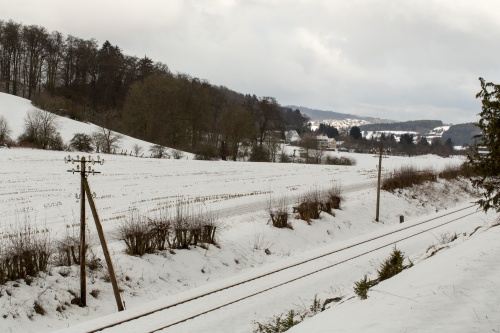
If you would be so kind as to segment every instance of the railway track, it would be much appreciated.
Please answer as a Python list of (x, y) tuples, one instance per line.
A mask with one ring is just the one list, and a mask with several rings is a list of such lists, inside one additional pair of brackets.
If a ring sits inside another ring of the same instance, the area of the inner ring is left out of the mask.
[[(339, 246), (323, 253), (314, 254), (292, 262), (277, 263), (273, 269), (258, 269), (250, 276), (245, 275), (229, 281), (220, 281), (210, 286), (206, 286), (170, 297), (168, 304), (162, 304), (162, 301), (156, 301), (146, 308), (138, 307), (102, 318), (77, 325), (58, 332), (86, 333), (101, 332), (158, 332), (248, 299), (332, 268), (392, 245), (463, 219), (478, 212), (475, 205), (471, 205), (406, 226), (397, 226), (388, 230), (381, 231), (374, 235), (361, 237), (356, 241), (346, 246)], [(201, 303), (211, 304), (207, 307), (193, 307), (189, 305), (195, 302), (199, 302), (201, 298), (207, 300)], [(165, 311), (174, 311), (167, 315)]]

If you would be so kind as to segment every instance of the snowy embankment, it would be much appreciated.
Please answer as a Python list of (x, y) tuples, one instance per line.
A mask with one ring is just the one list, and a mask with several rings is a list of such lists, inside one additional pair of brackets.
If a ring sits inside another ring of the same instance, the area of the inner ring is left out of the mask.
[[(436, 332), (500, 332), (500, 268), (497, 261), (500, 256), (500, 225), (489, 229), (485, 227), (463, 242), (457, 241), (445, 245), (443, 250), (431, 257), (416, 263), (413, 267), (370, 289), (368, 300), (361, 300), (354, 298), (330, 308), (314, 317), (307, 320), (287, 331), (291, 333), (330, 332), (404, 332), (413, 333)], [(418, 260), (419, 256), (414, 254), (413, 259)]]
[[(369, 155), (348, 154), (357, 160), (357, 166), (338, 166), (233, 162), (153, 159), (114, 155), (101, 155), (107, 162), (93, 167), (102, 174), (89, 177), (90, 186), (96, 194), (96, 204), (109, 244), (126, 307), (130, 308), (265, 265), (331, 244), (398, 224), (400, 215), (404, 215), (406, 220), (445, 210), (472, 200), (466, 183), (436, 183), (429, 188), (406, 190), (393, 194), (382, 191), (381, 206), (381, 223), (374, 223), (375, 207), (375, 184), (377, 159)], [(79, 191), (80, 176), (67, 171), (76, 166), (64, 163), (63, 158), (69, 153), (26, 149), (1, 149), (0, 154), (0, 222), (4, 236), (8, 237), (14, 228), (27, 221), (34, 227), (48, 230), (53, 244), (66, 235), (78, 235), (79, 203), (75, 196)], [(0, 287), (0, 331), (23, 332), (46, 332), (116, 312), (111, 286), (104, 267), (88, 271), (88, 290), (96, 295), (87, 297), (88, 307), (82, 308), (70, 303), (79, 290), (78, 267), (52, 266), (49, 272), (29, 281), (11, 281)], [(135, 257), (124, 254), (124, 244), (116, 238), (116, 227), (135, 210), (147, 215), (155, 215), (160, 207), (173, 206), (181, 199), (203, 210), (215, 212), (219, 222), (218, 246), (198, 247), (187, 250), (164, 251), (157, 254)], [(326, 189), (333, 184), (341, 184), (346, 195), (341, 210), (335, 212), (336, 217), (324, 214), (310, 225), (292, 218), (293, 229), (277, 229), (268, 224), (268, 203), (270, 198), (288, 197), (292, 202), (309, 190), (317, 188)], [(28, 101), (0, 93), (0, 112), (9, 122), (16, 138), (21, 132), (25, 113), (33, 107)], [(409, 164), (437, 169), (462, 162), (460, 158), (445, 159), (435, 156), (391, 157), (383, 160), (384, 174), (399, 166)], [(90, 133), (96, 127), (64, 118), (60, 122), (62, 138), (67, 141), (76, 133)], [(125, 137), (122, 148), (128, 150), (136, 143), (147, 149), (149, 144)], [(96, 236), (92, 236), (91, 251), (98, 258), (102, 257)], [(256, 309), (248, 322), (266, 315)], [(90, 235), (95, 234), (92, 218), (87, 214)], [(35, 301), (46, 309), (43, 315), (34, 310)], [(275, 305), (278, 313), (288, 308), (287, 304)], [(322, 291), (330, 286), (321, 286)]]

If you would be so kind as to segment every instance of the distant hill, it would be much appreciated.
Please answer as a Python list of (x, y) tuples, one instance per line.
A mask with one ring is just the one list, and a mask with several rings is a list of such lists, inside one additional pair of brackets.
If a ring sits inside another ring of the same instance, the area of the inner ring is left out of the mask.
[(429, 132), (435, 128), (443, 126), (443, 122), (440, 120), (414, 120), (412, 121), (401, 122), (393, 123), (385, 123), (371, 124), (359, 126), (362, 131), (408, 131), (417, 132), (423, 135)]
[(342, 113), (331, 111), (326, 111), (318, 110), (300, 106), (289, 105), (290, 106), (285, 106), (294, 110), (297, 109), (303, 114), (305, 114), (310, 117), (312, 121), (317, 121), (337, 119), (337, 120), (350, 119), (359, 119), (367, 121), (371, 123), (381, 123), (379, 122), (390, 123), (394, 121), (389, 120), (371, 117), (364, 117), (357, 115)]
[(475, 140), (473, 138), (476, 134), (481, 134), (481, 131), (472, 123), (466, 123), (462, 124), (452, 125), (446, 132), (444, 132), (442, 137), (443, 143), (450, 137), (454, 145), (461, 145), (466, 144), (473, 145)]

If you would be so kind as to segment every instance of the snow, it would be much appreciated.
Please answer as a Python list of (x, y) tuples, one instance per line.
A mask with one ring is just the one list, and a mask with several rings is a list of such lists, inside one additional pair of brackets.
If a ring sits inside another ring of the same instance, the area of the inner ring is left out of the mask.
[(444, 252), (417, 263), (415, 266), (372, 288), (367, 300), (353, 299), (335, 306), (289, 330), (290, 333), (319, 332), (498, 332), (500, 327), (499, 309), (500, 305), (500, 267), (498, 267), (500, 228), (494, 227), (477, 234), (466, 241), (458, 244), (449, 244), (450, 248)]
[[(381, 192), (381, 223), (374, 223), (377, 165), (378, 159), (371, 155), (329, 152), (356, 158), (357, 166), (339, 166), (215, 161), (211, 162), (188, 159), (154, 159), (115, 155), (100, 155), (106, 162), (93, 168), (103, 174), (88, 177), (89, 183), (96, 196), (96, 204), (106, 235), (125, 304), (130, 311), (171, 298), (182, 297), (198, 288), (211, 288), (216, 284), (226, 283), (228, 278), (239, 278), (293, 261), (342, 242), (350, 242), (357, 237), (399, 226), (399, 216), (404, 215), (408, 223), (469, 203), (474, 199), (467, 182), (439, 182), (432, 185), (391, 193)], [(68, 234), (78, 234), (79, 202), (75, 197), (79, 190), (80, 176), (67, 171), (77, 166), (62, 161), (68, 152), (45, 151), (28, 149), (1, 149), (0, 154), (0, 219), (3, 235), (11, 233), (12, 228), (26, 220), (40, 229), (49, 229), (52, 242)], [(78, 267), (52, 266), (50, 272), (34, 279), (29, 286), (25, 281), (12, 281), (0, 287), (0, 332), (49, 332), (93, 319), (98, 320), (117, 311), (105, 268), (88, 272), (88, 291), (99, 290), (97, 298), (87, 296), (88, 307), (84, 308), (69, 304), (73, 296), (69, 291), (79, 292)], [(116, 228), (131, 212), (137, 210), (145, 214), (156, 214), (161, 206), (174, 206), (181, 199), (201, 209), (217, 213), (219, 224), (218, 247), (210, 246), (207, 250), (200, 247), (135, 257), (124, 254), (124, 244), (117, 239)], [(297, 197), (312, 189), (327, 189), (333, 184), (342, 184), (345, 200), (335, 217), (325, 214), (310, 225), (292, 217), (293, 229), (277, 229), (268, 224), (269, 216), (267, 212), (269, 200), (287, 197), (291, 206)], [(316, 285), (303, 284), (301, 298), (313, 298), (319, 287), (322, 297), (331, 297), (331, 289), (352, 290), (353, 282), (374, 269), (370, 264), (384, 259), (386, 252), (362, 264), (344, 266), (335, 279), (342, 282), (340, 286), (327, 277)], [(247, 331), (252, 331), (252, 320), (264, 320), (266, 316), (278, 314), (298, 302), (299, 292), (282, 295), (263, 296), (247, 305), (245, 321), (238, 324)], [(463, 163), (462, 157), (445, 158), (430, 155), (417, 157), (391, 157), (383, 159), (383, 173), (387, 174), (397, 167), (410, 164), (420, 168), (428, 167), (438, 170), (448, 165)], [(0, 93), (0, 112), (8, 121), (16, 137), (21, 133), (26, 112), (33, 108), (29, 101)], [(343, 319), (357, 317), (357, 306), (371, 308), (361, 301), (353, 300), (331, 308), (326, 312), (299, 325), (309, 325), (345, 307)], [(76, 133), (90, 133), (96, 129), (94, 125), (60, 118), (60, 132), (66, 142)], [(498, 313), (498, 303), (491, 303), (496, 294), (477, 294), (461, 289), (481, 304), (489, 304)], [(453, 252), (453, 247), (419, 263), (404, 273), (407, 278), (428, 261), (436, 261)], [(88, 212), (92, 250), (97, 257), (102, 257), (92, 220)], [(457, 227), (457, 233), (467, 232), (477, 225), (492, 225), (485, 215), (483, 220), (471, 220), (469, 224)], [(487, 241), (470, 243), (476, 238), (472, 237), (455, 248), (471, 243), (477, 253), (490, 251)], [(414, 257), (433, 243), (428, 239), (409, 248), (407, 255)], [(130, 150), (135, 143), (147, 148), (149, 143), (127, 137), (122, 140), (122, 148)], [(429, 294), (419, 311), (435, 311), (431, 303), (445, 300), (432, 300)], [(473, 264), (460, 257), (442, 260), (454, 262), (457, 267), (468, 267)], [(372, 292), (368, 301), (394, 302), (393, 298), (384, 301), (385, 294)], [(33, 311), (34, 300), (40, 302), (47, 312), (43, 316)], [(474, 237), (498, 237), (494, 228), (478, 234)], [(478, 315), (498, 322), (498, 317), (484, 311)], [(396, 292), (414, 292), (401, 282)], [(412, 324), (425, 327), (422, 317), (415, 317)], [(428, 275), (438, 278), (427, 270), (413, 279)], [(236, 331), (227, 324), (221, 332)], [(316, 327), (331, 327), (331, 323), (318, 323)], [(445, 285), (440, 279), (428, 285)], [(374, 288), (386, 288), (390, 280)], [(470, 271), (453, 272), (458, 277)], [(220, 316), (211, 320), (220, 326)], [(382, 310), (370, 303), (382, 317)], [(446, 322), (442, 321), (443, 331), (448, 331)], [(437, 270), (445, 261), (432, 266)], [(383, 292), (396, 294), (387, 287)], [(265, 248), (271, 250), (270, 256), (264, 253)], [(226, 315), (233, 316), (231, 307)], [(448, 323), (450, 330), (457, 325)], [(207, 325), (204, 331), (212, 331)], [(408, 293), (407, 298), (416, 297)]]

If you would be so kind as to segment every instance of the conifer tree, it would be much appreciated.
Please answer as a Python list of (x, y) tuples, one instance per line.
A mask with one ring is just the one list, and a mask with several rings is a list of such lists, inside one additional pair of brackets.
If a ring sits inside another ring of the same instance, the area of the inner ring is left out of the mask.
[(481, 154), (477, 151), (472, 155), (470, 155), (468, 160), (469, 164), (478, 176), (473, 178), (472, 182), (475, 187), (483, 190), (481, 199), (477, 202), (485, 212), (490, 209), (494, 209), (500, 213), (500, 86), (490, 82), (487, 83), (483, 78), (479, 78), (481, 85), (481, 90), (476, 96), (476, 98), (482, 98), (482, 110), (479, 114), (480, 118), (479, 122), (474, 124), (483, 132), (475, 137), (479, 140), (478, 145), (486, 148), (487, 154)]

